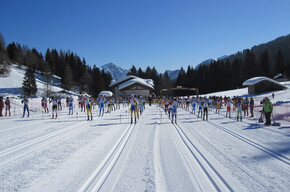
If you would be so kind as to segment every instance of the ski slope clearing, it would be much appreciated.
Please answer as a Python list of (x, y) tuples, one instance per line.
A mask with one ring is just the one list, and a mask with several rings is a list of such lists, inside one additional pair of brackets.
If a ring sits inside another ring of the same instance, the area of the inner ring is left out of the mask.
[(130, 124), (127, 107), (106, 114), (102, 117), (98, 117), (97, 109), (94, 110), (94, 121), (86, 121), (86, 114), (77, 110), (78, 115), (69, 116), (67, 107), (60, 112), (58, 119), (50, 119), (49, 115), (36, 114), (29, 118), (11, 118), (1, 119), (0, 138), (0, 191), (289, 191), (290, 187), (290, 129), (290, 125), (285, 124), (281, 127), (266, 127), (249, 118), (245, 118), (243, 122), (237, 122), (233, 119), (228, 119), (222, 114), (210, 112), (209, 121), (203, 121), (196, 116), (182, 109), (178, 109), (178, 124), (172, 124), (163, 110), (156, 105), (148, 106), (136, 124)]
[[(183, 191), (282, 191), (290, 191), (290, 106), (290, 82), (283, 83), (289, 89), (275, 92), (275, 99), (272, 98), (272, 92), (259, 95), (247, 95), (247, 88), (210, 94), (208, 95), (253, 97), (257, 105), (255, 109), (254, 118), (244, 117), (242, 122), (236, 122), (236, 114), (232, 112), (232, 118), (225, 118), (225, 108), (218, 114), (213, 111), (209, 111), (209, 122), (198, 119), (196, 115), (182, 109), (178, 107), (177, 124), (172, 124), (162, 109), (156, 105), (150, 107), (146, 104), (146, 109), (136, 124), (130, 124), (129, 113), (129, 107), (125, 107), (99, 117), (98, 106), (93, 111), (93, 121), (87, 121), (87, 115), (78, 108), (77, 97), (74, 97), (74, 115), (68, 115), (68, 108), (64, 106), (57, 119), (51, 119), (51, 112), (45, 115), (41, 106), (41, 97), (44, 93), (44, 81), (40, 75), (37, 79), (39, 91), (36, 98), (29, 98), (30, 118), (21, 118), (23, 107), (20, 97), (24, 70), (13, 66), (9, 77), (0, 77), (0, 87), (1, 95), (11, 97), (11, 117), (0, 117), (0, 192), (14, 191), (42, 192), (60, 191), (64, 192), (101, 191)], [(259, 103), (264, 97), (269, 97), (274, 105), (274, 113), (273, 120), (278, 121), (282, 126), (272, 126), (266, 127), (258, 122), (260, 108)], [(63, 91), (57, 83), (51, 87), (56, 92)]]

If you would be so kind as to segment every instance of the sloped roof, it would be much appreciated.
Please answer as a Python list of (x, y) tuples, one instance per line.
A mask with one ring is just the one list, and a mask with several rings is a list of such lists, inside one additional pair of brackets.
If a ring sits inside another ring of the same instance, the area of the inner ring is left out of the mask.
[(119, 79), (115, 81), (112, 81), (110, 85), (110, 87), (112, 87), (122, 83), (130, 79), (138, 78), (138, 77), (131, 75), (127, 76), (126, 76)]
[(108, 97), (112, 97), (113, 93), (110, 91), (101, 91), (99, 94), (100, 97), (102, 95)]
[(136, 78), (129, 80), (121, 84), (119, 87), (120, 90), (124, 89), (132, 85), (138, 83), (136, 84), (140, 84), (151, 89), (154, 89), (153, 80), (149, 79), (144, 79), (136, 77)]
[(262, 81), (269, 81), (275, 84), (285, 87), (285, 86), (274, 80), (267, 77), (256, 77), (249, 79), (244, 82), (243, 85), (244, 86), (249, 86), (254, 85)]

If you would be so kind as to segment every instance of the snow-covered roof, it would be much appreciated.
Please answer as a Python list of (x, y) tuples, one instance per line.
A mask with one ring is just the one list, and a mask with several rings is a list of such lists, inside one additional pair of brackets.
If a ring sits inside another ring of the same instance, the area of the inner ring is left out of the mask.
[(128, 80), (131, 79), (136, 78), (136, 76), (130, 75), (128, 76), (126, 76), (119, 79), (115, 81), (112, 81), (110, 85), (110, 87), (114, 86), (118, 84)]
[(154, 83), (152, 79), (144, 79), (131, 75), (124, 77), (116, 81), (112, 81), (110, 85), (110, 87), (112, 87), (118, 85), (119, 85), (119, 90), (121, 90), (130, 86), (136, 83), (140, 84), (151, 89), (154, 89)]
[(154, 89), (153, 80), (149, 79), (144, 79), (136, 77), (135, 78), (127, 81), (121, 84), (119, 87), (120, 90), (124, 89), (136, 83), (140, 84), (151, 89)]
[(244, 86), (249, 86), (254, 85), (262, 81), (269, 81), (275, 84), (277, 84), (283, 86), (283, 85), (276, 81), (267, 77), (255, 77), (250, 79), (249, 79), (244, 82), (243, 85)]
[(103, 95), (101, 96), (112, 97), (113, 95), (114, 94), (110, 91), (101, 91), (99, 94), (99, 96)]

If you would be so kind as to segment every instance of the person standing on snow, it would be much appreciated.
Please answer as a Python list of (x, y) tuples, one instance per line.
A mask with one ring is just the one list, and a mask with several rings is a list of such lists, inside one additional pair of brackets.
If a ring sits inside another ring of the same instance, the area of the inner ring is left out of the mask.
[(59, 95), (57, 101), (58, 110), (61, 111), (62, 109), (61, 99), (61, 95)]
[(136, 112), (137, 108), (137, 104), (136, 99), (132, 93), (130, 100), (130, 103), (131, 107), (130, 105), (131, 119), (131, 123), (133, 123), (133, 113), (135, 118), (135, 124), (137, 120), (137, 110)]
[(191, 102), (192, 104), (192, 112), (190, 113), (195, 114), (196, 102), (196, 101), (195, 97), (193, 97)]
[(102, 116), (104, 115), (104, 109), (105, 105), (104, 107), (105, 99), (103, 96), (101, 96), (98, 101), (99, 102), (100, 110), (99, 116), (103, 115)]
[(69, 104), (69, 114), (67, 115), (73, 115), (73, 103), (74, 101), (71, 95), (68, 100)]
[(175, 123), (177, 123), (177, 109), (179, 105), (179, 104), (176, 100), (175, 98), (174, 101), (172, 105), (172, 123), (173, 123), (175, 119)]
[(168, 112), (169, 101), (168, 98), (165, 98), (165, 107), (164, 111), (165, 109), (165, 114), (169, 113)]
[(45, 96), (42, 100), (42, 104), (44, 111), (44, 113), (49, 113), (48, 107), (47, 106), (47, 102), (48, 102), (46, 97)]
[(54, 113), (55, 115), (55, 119), (57, 119), (57, 111), (58, 99), (55, 95), (52, 99), (50, 99), (49, 103), (52, 103), (52, 119), (54, 119)]
[(25, 95), (24, 98), (24, 99), (20, 102), (24, 104), (23, 114), (22, 119), (25, 115), (25, 111), (27, 110), (28, 116), (26, 117), (29, 117), (29, 109), (28, 105), (29, 101)]
[(198, 106), (199, 104), (198, 109), (198, 117), (199, 119), (199, 114), (201, 114), (201, 118), (203, 116), (202, 111), (203, 105), (203, 101), (202, 103), (201, 98), (199, 98), (198, 101)]
[(3, 98), (1, 95), (0, 100), (0, 117), (3, 117), (2, 110), (3, 112), (4, 104)]
[(248, 115), (249, 101), (247, 96), (243, 103), (243, 106), (244, 116), (248, 116)]
[(228, 98), (226, 103), (227, 109), (226, 113), (226, 117), (228, 117), (228, 114), (230, 119), (231, 117), (231, 112), (232, 100), (231, 102), (230, 98)]
[(11, 102), (8, 96), (5, 101), (5, 116), (7, 116), (8, 115), (8, 111), (9, 112), (9, 116), (11, 116), (11, 110), (10, 112), (11, 106)]
[(267, 97), (264, 99), (263, 106), (263, 111), (265, 115), (266, 122), (265, 124), (266, 126), (270, 126), (271, 124), (271, 115), (273, 111), (273, 106), (269, 99)]
[(238, 101), (236, 105), (237, 113), (237, 121), (239, 121), (239, 117), (241, 122), (242, 120), (242, 104), (243, 106), (242, 102), (243, 103), (241, 98), (239, 99), (238, 100)]
[(206, 120), (208, 120), (208, 105), (209, 107), (208, 100), (205, 98), (204, 97), (203, 104), (203, 120), (205, 120), (205, 116), (206, 116)]
[(91, 121), (92, 119), (92, 100), (90, 98), (86, 97), (85, 99), (85, 103), (88, 119), (87, 118), (88, 122), (90, 119), (89, 118), (89, 114), (91, 117)]
[(250, 108), (251, 117), (253, 117), (254, 101), (252, 97), (251, 96), (249, 104)]

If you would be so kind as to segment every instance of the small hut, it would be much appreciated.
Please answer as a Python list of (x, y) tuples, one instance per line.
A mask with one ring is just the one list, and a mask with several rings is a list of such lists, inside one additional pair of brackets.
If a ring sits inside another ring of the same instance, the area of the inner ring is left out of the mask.
[(285, 75), (279, 74), (277, 74), (274, 78), (275, 81), (282, 82), (288, 81), (288, 79)]
[(255, 77), (250, 79), (249, 79), (244, 82), (243, 85), (248, 87), (248, 93), (251, 94), (257, 94), (267, 92), (275, 91), (280, 90), (286, 89), (288, 88), (278, 82), (274, 80), (267, 77)]
[(99, 93), (99, 97), (100, 96), (112, 97), (113, 95), (114, 94), (110, 91), (102, 91)]

